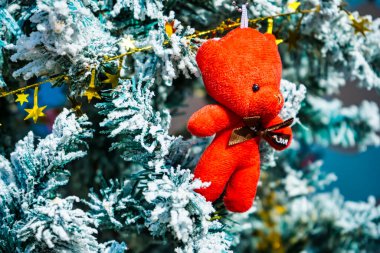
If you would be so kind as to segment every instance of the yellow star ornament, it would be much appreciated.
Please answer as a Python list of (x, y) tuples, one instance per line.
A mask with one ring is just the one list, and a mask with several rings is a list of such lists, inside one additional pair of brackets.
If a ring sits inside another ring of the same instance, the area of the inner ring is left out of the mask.
[(295, 2), (288, 3), (288, 6), (291, 10), (296, 11), (298, 9), (301, 4), (301, 3), (297, 1), (293, 1)]
[(120, 58), (118, 63), (118, 67), (116, 73), (116, 74), (105, 73), (105, 74), (107, 77), (107, 79), (101, 82), (105, 83), (108, 83), (112, 85), (112, 89), (116, 88), (119, 82), (120, 74), (120, 73), (122, 66), (123, 58)]
[(282, 43), (283, 43), (284, 40), (282, 39), (276, 39), (275, 43), (276, 41), (276, 45), (278, 45)]
[(29, 102), (27, 98), (28, 98), (29, 94), (21, 93), (17, 94), (16, 93), (17, 99), (15, 101), (20, 103), (20, 105), (23, 105), (24, 102)]
[(27, 120), (31, 118), (33, 119), (34, 123), (36, 123), (39, 117), (42, 117), (46, 115), (43, 112), (43, 110), (48, 106), (38, 107), (38, 87), (36, 87), (34, 93), (34, 103), (33, 108), (29, 109), (25, 109), (25, 111), (29, 114), (23, 119), (26, 120)]
[(91, 72), (91, 80), (87, 90), (81, 95), (87, 97), (89, 104), (93, 98), (101, 99), (100, 95), (98, 93), (95, 86), (95, 70), (94, 68)]
[(171, 37), (174, 32), (175, 34), (176, 29), (174, 27), (174, 21), (170, 22), (167, 21), (165, 24), (165, 31), (169, 38)]
[(125, 36), (127, 37), (122, 38), (120, 42), (119, 41), (119, 46), (127, 51), (131, 50), (136, 48), (135, 44), (134, 46), (134, 41), (132, 37), (130, 36)]
[[(269, 18), (268, 21), (267, 33), (272, 34), (273, 34), (273, 18)], [(276, 37), (275, 43), (276, 41), (276, 45), (278, 45), (282, 43), (284, 41), (281, 39), (277, 39)]]
[(350, 13), (349, 17), (352, 22), (351, 25), (354, 29), (355, 30), (355, 34), (361, 33), (364, 36), (366, 36), (366, 32), (372, 31), (368, 28), (368, 25), (370, 25), (370, 21), (366, 18), (360, 18), (360, 20), (355, 19), (355, 17), (351, 14)]
[(114, 74), (105, 73), (105, 74), (107, 77), (107, 79), (103, 81), (103, 83), (107, 83), (111, 84), (113, 89), (117, 87), (118, 83), (118, 80), (120, 76), (120, 71), (117, 72), (117, 73), (113, 75)]
[(297, 49), (298, 45), (298, 41), (300, 38), (300, 36), (299, 31), (295, 30), (296, 31), (289, 31), (288, 34), (289, 36), (287, 40), (288, 44), (288, 46), (289, 50), (293, 49)]

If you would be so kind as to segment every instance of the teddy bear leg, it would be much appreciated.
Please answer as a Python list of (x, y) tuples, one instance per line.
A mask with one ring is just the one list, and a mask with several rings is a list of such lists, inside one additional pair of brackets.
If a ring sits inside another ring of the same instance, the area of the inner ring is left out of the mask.
[(224, 201), (225, 207), (229, 210), (233, 212), (245, 212), (251, 208), (256, 194), (257, 185), (259, 180), (260, 172), (259, 163), (253, 166), (249, 166), (237, 169), (232, 175), (227, 187), (225, 196)]
[(205, 197), (207, 201), (213, 202), (219, 198), (223, 192), (225, 188), (227, 183), (236, 167), (236, 164), (234, 163), (230, 153), (222, 149), (215, 147), (215, 145), (211, 145), (206, 149), (199, 162), (194, 172), (194, 176), (199, 179), (203, 182), (211, 182), (210, 186), (194, 190), (199, 193)]

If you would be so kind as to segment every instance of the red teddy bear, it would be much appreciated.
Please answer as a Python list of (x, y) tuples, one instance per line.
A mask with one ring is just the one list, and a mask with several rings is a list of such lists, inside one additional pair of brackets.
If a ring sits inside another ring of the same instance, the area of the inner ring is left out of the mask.
[(202, 74), (206, 91), (220, 104), (208, 105), (193, 114), (188, 123), (188, 129), (193, 135), (204, 137), (216, 134), (214, 139), (202, 156), (194, 172), (195, 177), (204, 182), (211, 182), (210, 187), (198, 189), (197, 192), (203, 195), (209, 201), (216, 201), (225, 190), (224, 202), (227, 209), (234, 212), (245, 212), (252, 206), (255, 195), (260, 173), (260, 162), (259, 145), (260, 137), (264, 138), (272, 147), (278, 150), (282, 150), (290, 145), (292, 134), (291, 127), (292, 119), (284, 122), (278, 115), (284, 102), (280, 89), (282, 66), (274, 35), (268, 34), (263, 34), (252, 28), (237, 28), (218, 40), (214, 39), (206, 41), (200, 48), (197, 54), (196, 59)]

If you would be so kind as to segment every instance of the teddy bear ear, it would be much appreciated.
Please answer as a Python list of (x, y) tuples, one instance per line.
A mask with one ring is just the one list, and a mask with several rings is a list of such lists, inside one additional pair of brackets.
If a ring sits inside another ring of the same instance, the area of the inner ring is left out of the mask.
[(218, 39), (210, 39), (205, 42), (202, 45), (199, 49), (196, 56), (196, 60), (201, 71), (202, 72), (204, 71), (206, 67), (210, 64), (211, 59), (215, 60), (220, 55), (221, 51), (221, 50)]
[(273, 34), (267, 33), (264, 34), (264, 35), (267, 39), (271, 41), (276, 42), (276, 38)]

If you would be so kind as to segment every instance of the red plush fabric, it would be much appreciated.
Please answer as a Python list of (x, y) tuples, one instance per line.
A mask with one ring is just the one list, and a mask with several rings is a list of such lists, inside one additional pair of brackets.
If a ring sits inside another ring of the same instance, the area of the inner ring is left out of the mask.
[[(206, 90), (221, 105), (208, 105), (193, 114), (188, 123), (188, 128), (191, 133), (200, 137), (216, 135), (213, 141), (203, 154), (194, 172), (195, 176), (205, 182), (212, 182), (209, 187), (196, 190), (210, 201), (216, 201), (225, 190), (224, 202), (227, 209), (234, 212), (245, 212), (251, 207), (255, 196), (260, 173), (259, 137), (231, 146), (227, 145), (233, 129), (242, 126), (244, 117), (261, 116), (262, 124), (267, 127), (282, 122), (278, 115), (283, 105), (283, 99), (279, 89), (280, 85), (282, 66), (275, 39), (272, 35), (262, 34), (253, 28), (239, 28), (232, 31), (220, 40), (208, 40), (200, 47), (196, 59), (202, 74)], [(292, 135), (291, 128), (287, 128), (275, 131)], [(252, 90), (255, 83), (260, 87), (257, 91)]]
[(193, 114), (189, 120), (188, 125), (188, 129), (192, 134), (200, 137), (204, 137), (213, 135), (218, 132), (228, 127), (235, 125), (240, 121), (239, 117), (235, 114), (229, 110), (220, 105), (215, 104), (213, 105), (209, 105), (205, 106), (198, 111)]

